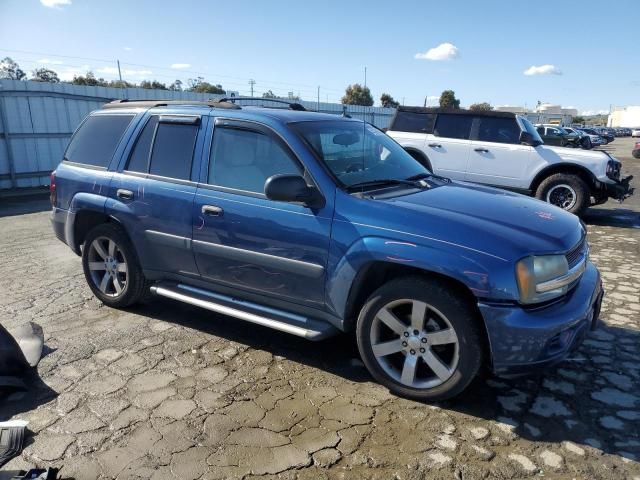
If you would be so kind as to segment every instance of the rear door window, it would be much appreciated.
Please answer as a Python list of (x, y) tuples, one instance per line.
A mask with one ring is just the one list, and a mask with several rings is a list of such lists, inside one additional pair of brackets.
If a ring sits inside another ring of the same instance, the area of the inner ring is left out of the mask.
[(130, 115), (92, 115), (85, 121), (73, 137), (65, 153), (64, 159), (71, 162), (107, 168), (124, 133), (134, 116)]
[(482, 141), (498, 143), (517, 144), (519, 143), (520, 130), (514, 118), (486, 117), (477, 117), (478, 125), (477, 140)]
[(199, 127), (197, 124), (165, 123), (160, 121), (157, 126), (150, 162), (149, 174), (184, 180), (189, 180), (191, 176), (191, 167), (196, 139)]
[(432, 114), (411, 112), (398, 112), (396, 116), (391, 130), (397, 131), (419, 133), (432, 133), (436, 115)]
[(440, 137), (460, 139), (469, 139), (473, 121), (473, 117), (469, 115), (449, 114), (438, 114), (434, 130), (434, 134)]
[(149, 161), (151, 147), (156, 127), (158, 123), (158, 116), (156, 115), (150, 117), (138, 138), (129, 159), (127, 166), (124, 170), (135, 172), (148, 173)]

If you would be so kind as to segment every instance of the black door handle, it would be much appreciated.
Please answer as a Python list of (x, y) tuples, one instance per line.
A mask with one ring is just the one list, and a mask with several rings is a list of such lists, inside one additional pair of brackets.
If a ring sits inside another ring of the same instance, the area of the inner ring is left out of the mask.
[(435, 143), (431, 143), (427, 145), (430, 147), (435, 148), (442, 148), (442, 145), (440, 144)]
[(134, 198), (134, 194), (131, 190), (123, 189), (118, 189), (116, 193), (117, 197), (124, 199), (130, 200)]
[(201, 210), (204, 215), (210, 216), (219, 217), (223, 215), (223, 209), (219, 207), (211, 205), (203, 205)]
[(477, 152), (488, 153), (489, 151), (489, 150), (485, 148), (477, 148), (473, 150)]

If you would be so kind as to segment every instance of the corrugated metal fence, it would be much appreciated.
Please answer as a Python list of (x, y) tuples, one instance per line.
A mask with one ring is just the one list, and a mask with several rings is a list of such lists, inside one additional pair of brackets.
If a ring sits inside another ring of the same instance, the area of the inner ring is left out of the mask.
[[(0, 80), (0, 190), (44, 186), (49, 184), (49, 174), (60, 161), (70, 137), (82, 119), (91, 111), (99, 108), (106, 102), (116, 99), (153, 99), (205, 101), (219, 96), (208, 94), (130, 88), (126, 89), (58, 84), (26, 81)], [(328, 113), (341, 114), (346, 106), (346, 112), (353, 117), (363, 119), (381, 128), (388, 127), (395, 110), (390, 108), (354, 106), (319, 102), (301, 101), (306, 108)]]

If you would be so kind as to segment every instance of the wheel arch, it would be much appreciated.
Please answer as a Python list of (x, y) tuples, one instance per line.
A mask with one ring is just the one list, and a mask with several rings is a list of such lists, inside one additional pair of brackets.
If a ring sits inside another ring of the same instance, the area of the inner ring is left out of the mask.
[(432, 165), (427, 155), (422, 151), (417, 148), (413, 147), (403, 147), (405, 151), (411, 155), (415, 159), (428, 169), (432, 173), (434, 173)]
[[(94, 209), (81, 209), (75, 213), (75, 219), (73, 227), (73, 239), (71, 247), (76, 254), (81, 255), (81, 247), (84, 243), (87, 234), (94, 228), (102, 224), (111, 223), (119, 226), (127, 237), (131, 240), (129, 235), (124, 226), (117, 218), (102, 211)], [(131, 243), (135, 251), (135, 245), (131, 242)]]
[(591, 172), (586, 168), (577, 164), (565, 163), (561, 163), (555, 164), (546, 167), (537, 173), (530, 185), (530, 190), (534, 196), (540, 184), (547, 178), (552, 175), (560, 173), (579, 176), (584, 181), (585, 181), (592, 191), (595, 189), (596, 179), (592, 172)]

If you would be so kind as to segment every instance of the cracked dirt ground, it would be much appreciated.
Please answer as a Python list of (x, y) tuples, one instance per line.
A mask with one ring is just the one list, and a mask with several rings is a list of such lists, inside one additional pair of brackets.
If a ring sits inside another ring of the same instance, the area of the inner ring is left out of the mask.
[(593, 260), (601, 268), (607, 293), (603, 307), (601, 328), (592, 334), (581, 349), (566, 362), (540, 376), (513, 380), (479, 379), (458, 401), (435, 405), (420, 404), (395, 397), (370, 380), (348, 336), (314, 343), (162, 299), (125, 312), (105, 308), (92, 297), (81, 272), (80, 260), (51, 234), (47, 211), (0, 218), (0, 322), (10, 328), (30, 320), (40, 323), (45, 330), (47, 353), (39, 365), (30, 395), (1, 399), (0, 418), (26, 418), (32, 433), (23, 454), (2, 468), (13, 471), (31, 466), (61, 466), (63, 475), (80, 479), (109, 478), (197, 479), (270, 477), (286, 478), (473, 479), (477, 478), (640, 479), (640, 233), (637, 213), (631, 213), (619, 226), (606, 226), (613, 210), (587, 218)]

